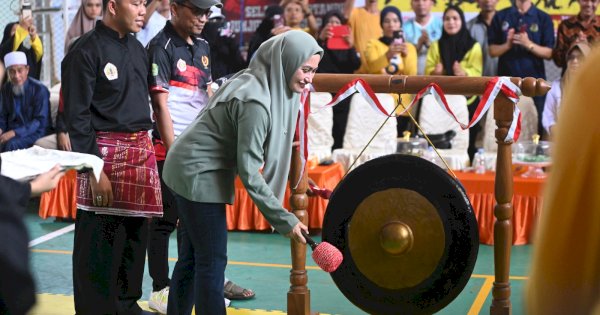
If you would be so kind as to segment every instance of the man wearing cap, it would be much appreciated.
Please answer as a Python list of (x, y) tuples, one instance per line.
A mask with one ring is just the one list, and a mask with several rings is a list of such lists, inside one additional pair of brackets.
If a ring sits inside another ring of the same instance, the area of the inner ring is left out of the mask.
[(4, 58), (4, 64), (6, 65), (9, 81), (4, 84), (1, 89), (0, 112), (0, 152), (11, 151), (31, 147), (35, 141), (47, 134), (51, 125), (50, 119), (49, 98), (49, 91), (42, 83), (35, 79), (28, 77), (29, 70), (26, 54), (20, 51), (16, 51), (7, 54)]
[(148, 103), (148, 60), (146, 50), (132, 34), (141, 29), (146, 11), (143, 0), (103, 0), (103, 18), (93, 30), (83, 35), (73, 46), (62, 62), (62, 84), (64, 119), (70, 137), (72, 151), (98, 155), (105, 161), (100, 179), (88, 174), (79, 174), (77, 180), (77, 210), (73, 256), (73, 278), (75, 310), (77, 314), (144, 314), (137, 302), (142, 297), (142, 282), (144, 270), (148, 218), (162, 216), (162, 206), (160, 184), (154, 151), (148, 132), (152, 127), (150, 109)]
[[(173, 195), (162, 181), (162, 169), (167, 152), (174, 140), (198, 115), (208, 101), (207, 86), (211, 82), (210, 53), (208, 42), (198, 37), (207, 22), (211, 7), (222, 5), (216, 0), (177, 0), (171, 3), (171, 21), (167, 21), (165, 27), (148, 43), (148, 51), (150, 67), (148, 82), (156, 123), (152, 133), (157, 159), (158, 168), (161, 180), (164, 217), (152, 219), (149, 226), (148, 255), (149, 273), (153, 280), (153, 291), (150, 296), (149, 306), (163, 314), (167, 313), (167, 305), (170, 286), (168, 259), (168, 251), (169, 237), (177, 225), (178, 216)], [(224, 303), (229, 304), (227, 298)]]

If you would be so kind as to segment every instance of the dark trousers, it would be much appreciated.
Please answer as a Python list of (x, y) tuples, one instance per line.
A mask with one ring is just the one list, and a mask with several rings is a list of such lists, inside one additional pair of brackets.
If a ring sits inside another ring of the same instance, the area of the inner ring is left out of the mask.
[[(546, 133), (545, 129), (543, 128), (542, 121), (543, 112), (545, 103), (546, 96), (545, 94), (541, 96), (536, 96), (532, 97), (534, 101), (535, 106), (537, 110), (538, 116), (538, 134), (541, 136), (545, 135)], [(532, 139), (524, 139), (529, 141)]]
[(142, 311), (136, 302), (142, 297), (142, 283), (144, 270), (147, 229), (147, 219), (143, 218), (96, 214), (88, 211), (78, 210), (75, 225), (75, 234), (73, 256), (73, 276), (75, 311), (78, 315), (97, 314), (130, 314), (139, 315)]
[(333, 118), (332, 135), (334, 142), (332, 149), (343, 148), (343, 140), (347, 124), (348, 116), (350, 107), (351, 97), (348, 97), (333, 107)]
[(180, 217), (180, 223), (178, 229), (179, 256), (173, 272), (170, 289), (167, 313), (171, 315), (190, 314), (193, 305), (196, 305), (195, 314), (218, 315), (226, 315), (223, 293), (224, 289), (224, 274), (227, 262), (227, 232), (225, 204), (206, 203), (194, 202), (175, 194)]
[(164, 161), (157, 161), (157, 165), (160, 177), (163, 205), (163, 218), (156, 217), (151, 219), (149, 224), (148, 245), (147, 249), (149, 273), (153, 281), (153, 291), (159, 291), (169, 285), (170, 281), (169, 276), (168, 253), (170, 235), (176, 229), (178, 217), (176, 203), (173, 195), (170, 190), (165, 184), (162, 178), (162, 174)]

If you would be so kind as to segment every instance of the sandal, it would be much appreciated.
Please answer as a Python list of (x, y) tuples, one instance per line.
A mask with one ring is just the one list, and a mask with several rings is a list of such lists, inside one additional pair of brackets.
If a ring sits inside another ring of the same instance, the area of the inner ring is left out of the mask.
[(225, 284), (224, 289), (224, 295), (227, 299), (234, 300), (246, 300), (254, 298), (255, 294), (252, 290), (243, 288), (239, 286), (231, 281), (229, 281)]

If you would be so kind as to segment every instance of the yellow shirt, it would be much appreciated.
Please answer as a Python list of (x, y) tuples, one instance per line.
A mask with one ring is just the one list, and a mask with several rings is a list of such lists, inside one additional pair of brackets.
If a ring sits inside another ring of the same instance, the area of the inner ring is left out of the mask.
[[(468, 76), (482, 76), (483, 63), (482, 50), (480, 44), (476, 42), (473, 46), (465, 55), (459, 64)], [(425, 75), (430, 75), (433, 71), (438, 63), (442, 63), (439, 48), (439, 42), (437, 41), (432, 44), (428, 50), (426, 63), (425, 70)]]
[[(18, 25), (16, 30), (13, 48), (13, 51), (16, 51), (23, 41), (29, 36), (29, 32), (24, 28)], [(31, 42), (31, 47), (33, 50), (36, 57), (36, 62), (40, 61), (43, 55), (43, 48), (42, 43), (39, 36), (35, 36), (37, 37)]]
[(365, 64), (364, 52), (370, 39), (376, 39), (382, 36), (382, 30), (380, 24), (380, 18), (379, 13), (375, 14), (370, 13), (363, 8), (354, 8), (349, 17), (348, 24), (350, 26), (354, 41), (356, 51), (360, 54), (361, 60), (361, 67), (354, 73), (368, 73)]
[[(371, 39), (368, 43), (364, 54), (367, 68), (367, 73), (372, 74), (386, 74), (385, 69), (390, 63), (386, 55), (389, 49), (389, 46), (385, 44), (378, 39)], [(407, 56), (400, 59), (403, 61), (398, 64), (398, 71), (393, 74), (416, 75), (417, 73), (417, 54), (416, 47), (410, 43), (406, 43), (407, 47)]]

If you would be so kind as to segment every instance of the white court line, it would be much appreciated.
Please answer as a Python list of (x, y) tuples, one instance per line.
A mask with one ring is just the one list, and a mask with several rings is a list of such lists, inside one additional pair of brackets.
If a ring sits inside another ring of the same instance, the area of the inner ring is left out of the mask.
[(37, 238), (29, 242), (29, 247), (33, 247), (57, 237), (75, 230), (75, 224), (72, 224), (65, 227), (50, 233)]

